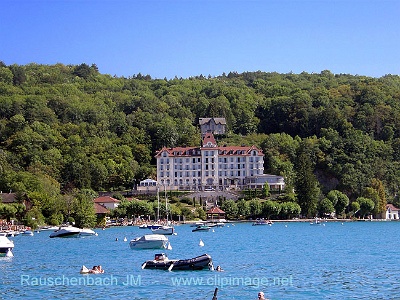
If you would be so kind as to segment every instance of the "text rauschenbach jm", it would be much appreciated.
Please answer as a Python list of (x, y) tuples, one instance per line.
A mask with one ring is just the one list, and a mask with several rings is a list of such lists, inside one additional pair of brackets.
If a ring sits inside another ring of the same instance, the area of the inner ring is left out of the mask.
[[(44, 277), (25, 275), (21, 275), (20, 280), (20, 284), (23, 286), (77, 286), (81, 285), (94, 286), (116, 286), (120, 285), (127, 286), (141, 286), (143, 282), (141, 275), (127, 275), (123, 280), (120, 278), (112, 275), (102, 276), (89, 276), (69, 277), (64, 275), (52, 277)], [(170, 277), (172, 286), (217, 286), (221, 287), (228, 286), (244, 286), (267, 287), (284, 287), (293, 286), (293, 276), (291, 275), (287, 277), (237, 277), (221, 276), (219, 274), (209, 277)]]

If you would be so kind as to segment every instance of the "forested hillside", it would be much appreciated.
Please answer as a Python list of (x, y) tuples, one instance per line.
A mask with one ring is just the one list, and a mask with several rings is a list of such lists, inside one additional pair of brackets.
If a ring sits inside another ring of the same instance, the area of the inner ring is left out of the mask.
[(11, 190), (33, 198), (49, 198), (78, 189), (107, 190), (131, 189), (138, 180), (155, 175), (154, 153), (163, 146), (200, 145), (198, 122), (199, 117), (225, 117), (230, 131), (219, 144), (256, 144), (265, 152), (265, 172), (284, 176), (289, 187), (301, 191), (301, 176), (305, 176), (308, 169), (317, 180), (317, 187), (321, 192), (315, 201), (321, 201), (330, 190), (339, 190), (353, 200), (359, 197), (377, 198), (396, 203), (400, 179), (400, 76), (389, 75), (379, 78), (341, 74), (336, 75), (327, 70), (317, 74), (285, 74), (258, 72), (237, 73), (233, 72), (216, 77), (197, 76), (192, 78), (156, 79), (140, 74), (127, 78), (101, 74), (95, 65), (6, 65), (0, 62), (0, 190), (7, 192)]

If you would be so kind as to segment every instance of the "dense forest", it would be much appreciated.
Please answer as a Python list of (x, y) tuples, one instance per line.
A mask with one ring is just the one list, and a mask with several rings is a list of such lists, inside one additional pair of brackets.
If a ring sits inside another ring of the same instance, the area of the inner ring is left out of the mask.
[(350, 202), (345, 204), (346, 211), (359, 211), (357, 204), (376, 214), (383, 212), (387, 202), (399, 205), (397, 196), (400, 183), (400, 76), (389, 75), (379, 78), (345, 74), (334, 74), (326, 70), (319, 73), (284, 74), (260, 72), (231, 73), (215, 77), (201, 75), (188, 78), (152, 79), (150, 75), (137, 74), (128, 78), (101, 74), (96, 65), (45, 65), (33, 64), (8, 66), (0, 61), (0, 190), (4, 192), (15, 191), (21, 198), (28, 197), (46, 218), (54, 217), (54, 208), (61, 198), (68, 206), (69, 198), (90, 198), (92, 191), (111, 191), (131, 189), (140, 180), (155, 175), (154, 152), (163, 146), (200, 145), (199, 117), (226, 117), (229, 133), (218, 142), (233, 145), (258, 145), (265, 153), (265, 172), (284, 176), (287, 186), (287, 196), (300, 205), (303, 215), (314, 215), (317, 208), (336, 205), (338, 200), (332, 200), (332, 191), (347, 196)]

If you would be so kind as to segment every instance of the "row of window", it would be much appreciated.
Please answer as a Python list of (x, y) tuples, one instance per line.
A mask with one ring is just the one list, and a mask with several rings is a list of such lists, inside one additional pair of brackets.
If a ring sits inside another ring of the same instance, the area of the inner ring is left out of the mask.
[[(236, 171), (230, 170), (232, 171), (219, 171), (218, 174), (219, 177), (245, 177), (246, 175), (246, 171), (239, 171), (241, 170)], [(180, 177), (178, 178), (185, 177), (202, 177), (202, 173), (199, 171), (187, 171), (185, 172), (174, 172), (174, 177)], [(250, 172), (250, 176), (255, 176), (260, 175), (263, 173), (259, 170), (253, 170)], [(207, 177), (209, 176), (214, 177), (215, 175), (215, 171), (205, 171), (203, 176)], [(166, 177), (170, 177), (170, 172), (160, 172), (160, 176), (161, 178)]]
[[(188, 164), (193, 163), (191, 164), (200, 163), (202, 158), (198, 157), (196, 158), (176, 158), (176, 159), (172, 161), (176, 164)], [(231, 158), (223, 157), (219, 157), (218, 160), (219, 163), (231, 163), (236, 162), (240, 163), (242, 162), (246, 162), (246, 157), (229, 157)], [(261, 157), (249, 157), (249, 161), (250, 163), (254, 162), (256, 163), (261, 161)], [(160, 164), (169, 164), (170, 162), (169, 158), (164, 159), (160, 158), (159, 160)], [(210, 158), (206, 157), (203, 162), (204, 163), (214, 163), (214, 157)]]
[[(246, 164), (221, 164), (220, 166), (219, 164), (219, 169), (223, 170), (236, 169), (246, 169)], [(186, 166), (179, 165), (175, 165), (173, 170), (200, 170), (202, 169), (202, 165), (184, 165)], [(203, 166), (205, 170), (214, 170), (215, 166), (214, 164), (207, 164)], [(252, 169), (257, 169), (262, 166), (261, 165), (255, 164), (249, 164), (249, 168)], [(163, 165), (159, 165), (159, 170), (162, 171), (164, 170), (164, 166)], [(165, 165), (165, 170), (170, 170), (170, 165)]]

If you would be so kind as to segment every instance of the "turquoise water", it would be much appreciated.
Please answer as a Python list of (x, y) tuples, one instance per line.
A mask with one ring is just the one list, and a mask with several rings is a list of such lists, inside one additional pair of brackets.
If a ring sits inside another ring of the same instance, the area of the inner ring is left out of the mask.
[[(189, 258), (206, 253), (211, 255), (215, 265), (221, 265), (225, 272), (208, 271), (184, 271), (142, 270), (141, 265), (145, 260), (152, 259), (157, 250), (130, 250), (129, 240), (150, 232), (136, 227), (122, 227), (98, 230), (99, 236), (76, 239), (49, 239), (50, 232), (37, 233), (33, 236), (20, 236), (13, 238), (15, 245), (14, 258), (0, 258), (0, 299), (192, 299), (212, 299), (215, 287), (219, 288), (218, 299), (256, 299), (258, 291), (263, 290), (269, 299), (400, 299), (400, 242), (398, 237), (400, 222), (360, 222), (340, 223), (328, 223), (324, 226), (311, 226), (307, 223), (276, 223), (272, 226), (252, 226), (248, 223), (231, 225), (208, 232), (190, 232), (193, 228), (188, 225), (176, 226), (177, 235), (169, 237), (172, 249), (166, 252), (170, 258)], [(106, 274), (94, 275), (82, 275), (78, 272), (83, 264), (89, 267), (101, 264)], [(204, 241), (205, 247), (199, 247), (200, 238)], [(128, 242), (123, 241), (126, 236)]]

